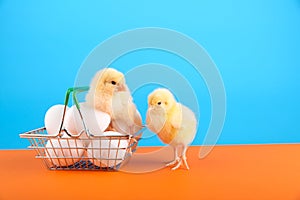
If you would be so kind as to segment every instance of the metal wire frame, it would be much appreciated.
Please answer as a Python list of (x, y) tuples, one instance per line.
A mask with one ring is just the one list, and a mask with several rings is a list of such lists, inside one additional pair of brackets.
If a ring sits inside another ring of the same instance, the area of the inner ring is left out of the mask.
[[(72, 137), (65, 138), (60, 135), (48, 135), (45, 126), (22, 134), (19, 137), (28, 139), (30, 143), (29, 149), (34, 149), (36, 152), (36, 158), (43, 160), (46, 167), (51, 170), (92, 170), (111, 171), (118, 170), (131, 156), (135, 152), (137, 144), (142, 133), (141, 131), (134, 135), (106, 136), (90, 136), (86, 138)], [(94, 145), (95, 142), (100, 144), (98, 145)], [(83, 143), (88, 144), (90, 145), (83, 145)], [(129, 145), (124, 146), (124, 140), (125, 144)]]

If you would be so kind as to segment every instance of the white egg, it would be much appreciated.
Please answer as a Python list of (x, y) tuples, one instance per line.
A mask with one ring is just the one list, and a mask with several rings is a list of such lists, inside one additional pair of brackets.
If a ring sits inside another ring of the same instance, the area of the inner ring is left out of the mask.
[[(116, 165), (117, 165), (123, 161), (126, 155), (126, 150), (128, 146), (128, 140), (124, 139), (111, 139), (111, 140), (108, 138), (98, 139), (94, 138), (88, 147), (87, 154), (91, 162), (97, 166), (104, 167), (112, 167)], [(117, 132), (109, 131), (108, 131), (103, 133), (104, 136), (119, 136), (124, 134), (122, 134)]]
[[(48, 134), (53, 135), (57, 135), (59, 131), (61, 125), (63, 114), (64, 109), (64, 105), (57, 104), (59, 105), (55, 105), (49, 108), (46, 113), (44, 118), (44, 122), (46, 129), (48, 133)], [(68, 108), (68, 106), (66, 110), (67, 112)]]
[[(80, 110), (86, 126), (90, 133), (94, 135), (100, 135), (106, 130), (110, 123), (111, 119), (109, 115), (108, 114), (94, 109), (84, 103), (80, 103)], [(68, 110), (65, 121), (64, 126), (69, 132), (78, 134), (79, 133), (84, 130), (84, 127), (79, 113), (75, 105)]]
[(81, 140), (77, 139), (71, 139), (67, 136), (62, 137), (64, 138), (54, 139), (49, 139), (46, 144), (46, 147), (45, 152), (46, 156), (53, 165), (58, 166), (69, 166), (79, 161), (81, 158), (84, 152), (84, 146)]

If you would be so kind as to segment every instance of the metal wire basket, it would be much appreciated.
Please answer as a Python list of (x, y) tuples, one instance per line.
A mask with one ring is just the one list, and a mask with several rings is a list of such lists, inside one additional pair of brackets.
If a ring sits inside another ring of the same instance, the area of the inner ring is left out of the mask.
[[(65, 107), (59, 133), (56, 135), (48, 135), (45, 127), (44, 127), (24, 133), (20, 134), (20, 137), (28, 139), (30, 143), (29, 149), (34, 149), (37, 153), (36, 158), (43, 160), (46, 167), (51, 170), (99, 170), (106, 171), (117, 170), (128, 161), (128, 160), (135, 151), (139, 140), (141, 137), (143, 129), (133, 135), (128, 134), (124, 135), (108, 136), (91, 134), (85, 125), (84, 120), (80, 111), (80, 107), (76, 95), (77, 93), (88, 90), (88, 87), (81, 87), (77, 88), (72, 88), (68, 89), (65, 100)], [(80, 134), (76, 135), (69, 134), (67, 130), (63, 129), (63, 125), (67, 104), (68, 106), (69, 96), (73, 91), (73, 100), (79, 112), (84, 128), (84, 129)]]

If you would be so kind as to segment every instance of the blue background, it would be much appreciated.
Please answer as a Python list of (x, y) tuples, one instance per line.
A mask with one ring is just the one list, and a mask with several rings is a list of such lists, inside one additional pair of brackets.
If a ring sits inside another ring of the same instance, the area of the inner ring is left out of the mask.
[[(220, 70), (226, 88), (227, 98), (227, 113), (224, 129), (217, 144), (300, 143), (300, 82), (300, 0), (270, 1), (272, 0), (232, 1), (184, 1), (180, 4), (173, 1), (84, 1), (80, 2), (66, 1), (16, 1), (0, 0), (0, 76), (1, 90), (0, 109), (1, 117), (0, 136), (0, 149), (25, 148), (29, 143), (20, 139), (19, 133), (43, 126), (44, 112), (53, 104), (62, 103), (66, 89), (74, 84), (76, 74), (81, 64), (94, 47), (109, 37), (123, 31), (143, 27), (162, 27), (176, 30), (185, 34), (194, 39), (206, 49)], [(112, 65), (125, 73), (131, 67), (150, 62), (163, 63), (183, 73), (188, 73), (191, 67), (181, 59), (168, 53), (148, 50), (133, 53), (117, 60)], [(188, 77), (191, 84), (200, 84), (203, 93), (199, 92), (201, 119), (198, 133), (193, 145), (201, 144), (209, 124), (210, 112), (209, 95), (201, 78)], [(154, 88), (145, 87), (143, 92), (136, 92), (135, 99), (143, 115), (146, 107), (144, 94)], [(140, 143), (142, 145), (162, 145), (156, 137), (152, 137)]]

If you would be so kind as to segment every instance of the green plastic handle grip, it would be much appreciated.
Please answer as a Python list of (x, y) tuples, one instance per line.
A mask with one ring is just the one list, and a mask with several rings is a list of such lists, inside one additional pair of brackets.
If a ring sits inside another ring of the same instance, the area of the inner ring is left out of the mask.
[(70, 97), (70, 94), (73, 93), (72, 97), (77, 109), (78, 109), (80, 116), (83, 122), (85, 128), (86, 128), (84, 123), (82, 115), (80, 111), (80, 106), (77, 98), (77, 94), (83, 92), (88, 91), (89, 89), (88, 85), (83, 87), (73, 87), (68, 89), (66, 93), (64, 105), (64, 110), (59, 131), (59, 135), (60, 134), (62, 130), (65, 117), (66, 112), (66, 108), (67, 108)]

